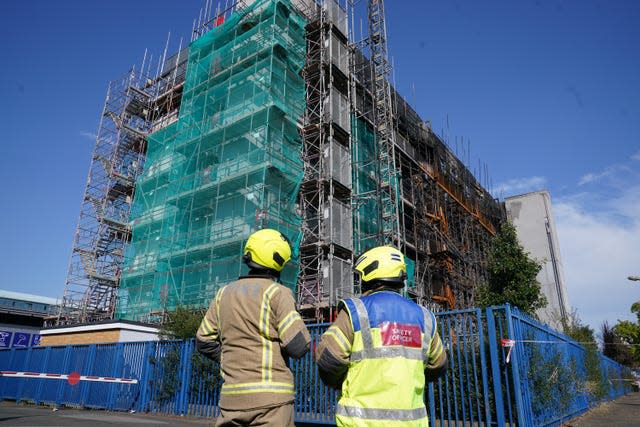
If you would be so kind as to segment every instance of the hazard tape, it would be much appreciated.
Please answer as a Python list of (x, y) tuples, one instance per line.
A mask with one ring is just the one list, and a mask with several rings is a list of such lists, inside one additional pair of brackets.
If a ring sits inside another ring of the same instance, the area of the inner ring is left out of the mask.
[(512, 351), (517, 341), (509, 339), (503, 338), (501, 340), (501, 346), (507, 348), (509, 348), (506, 358), (505, 362), (509, 364)]
[(66, 374), (40, 373), (32, 372), (4, 371), (0, 371), (0, 377), (11, 377), (26, 378), (43, 379), (66, 380), (73, 384), (74, 382), (81, 381), (106, 382), (112, 383), (133, 384), (138, 384), (138, 379), (126, 378), (103, 377), (97, 376), (88, 376), (80, 375), (76, 373)]
[[(515, 340), (507, 338), (501, 338), (500, 343), (503, 348), (508, 348), (506, 359), (505, 358), (506, 364), (510, 362), (512, 351), (517, 343), (523, 343), (546, 344), (563, 344), (567, 345), (580, 344), (598, 344), (594, 342), (561, 341), (559, 340)], [(640, 344), (611, 343), (604, 344), (606, 345), (615, 345), (636, 346), (640, 346)]]
[[(600, 344), (592, 340), (591, 342), (585, 341), (573, 341), (551, 340), (511, 340), (502, 338), (500, 342), (504, 342), (523, 343), (548, 344), (558, 344), (571, 345), (575, 344), (588, 345), (596, 345)], [(630, 347), (636, 346), (640, 346), (640, 344), (614, 343), (606, 343), (603, 345), (610, 346), (616, 345)], [(506, 347), (504, 344), (502, 347)]]

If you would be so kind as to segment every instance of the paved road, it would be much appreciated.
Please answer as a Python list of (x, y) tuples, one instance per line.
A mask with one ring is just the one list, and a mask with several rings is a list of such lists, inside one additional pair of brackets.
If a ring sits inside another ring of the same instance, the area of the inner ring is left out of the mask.
[[(188, 418), (173, 416), (161, 416), (149, 414), (132, 414), (120, 412), (93, 411), (64, 408), (54, 411), (48, 407), (17, 404), (11, 401), (1, 401), (0, 406), (0, 426), (33, 427), (43, 426), (52, 427), (84, 427), (88, 425), (92, 427), (111, 427), (115, 425), (123, 427), (141, 427), (162, 426), (190, 427), (213, 426), (213, 420)], [(622, 397), (612, 402), (604, 403), (583, 415), (565, 423), (565, 427), (640, 427), (640, 391)]]
[(623, 396), (615, 401), (604, 403), (595, 408), (583, 415), (566, 423), (565, 426), (570, 427), (636, 427), (640, 426), (640, 391)]
[[(0, 427), (14, 426), (19, 427), (87, 427), (111, 427), (115, 426), (126, 427), (150, 427), (154, 426), (163, 427), (194, 427), (213, 426), (215, 419), (191, 418), (172, 416), (118, 412), (110, 412), (98, 410), (87, 410), (73, 409), (64, 407), (54, 411), (50, 407), (36, 406), (25, 404), (17, 404), (13, 401), (0, 401)], [(299, 423), (299, 427), (312, 426), (308, 424)], [(322, 427), (322, 425), (315, 424), (311, 427)]]
[(36, 427), (40, 426), (73, 427), (112, 427), (116, 425), (124, 427), (140, 427), (165, 426), (190, 427), (213, 426), (213, 420), (203, 419), (195, 419), (173, 416), (162, 416), (146, 414), (132, 414), (120, 412), (93, 411), (64, 408), (54, 411), (50, 408), (41, 406), (23, 405), (18, 405), (14, 402), (4, 401), (0, 403), (0, 426), (25, 426)]

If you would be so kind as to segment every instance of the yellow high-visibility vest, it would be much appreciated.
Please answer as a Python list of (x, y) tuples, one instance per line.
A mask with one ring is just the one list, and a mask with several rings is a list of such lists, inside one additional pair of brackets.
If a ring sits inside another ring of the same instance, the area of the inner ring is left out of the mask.
[(346, 299), (343, 303), (349, 314), (354, 332), (354, 340), (352, 345), (348, 372), (342, 387), (342, 393), (336, 409), (336, 421), (338, 426), (369, 427), (428, 427), (428, 418), (423, 397), (425, 384), (424, 369), (435, 330), (435, 318), (431, 312), (394, 292), (382, 291), (361, 298)]

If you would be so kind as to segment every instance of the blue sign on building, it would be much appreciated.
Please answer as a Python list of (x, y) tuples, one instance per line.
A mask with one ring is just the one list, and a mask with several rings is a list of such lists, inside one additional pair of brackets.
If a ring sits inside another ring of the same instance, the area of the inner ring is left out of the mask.
[(30, 343), (31, 334), (26, 333), (22, 332), (15, 332), (13, 337), (12, 346), (13, 347), (28, 347)]
[(8, 331), (0, 331), (0, 348), (7, 348), (11, 347), (11, 342), (12, 332)]
[(40, 344), (41, 335), (37, 334), (33, 334), (32, 337), (31, 346), (39, 346)]

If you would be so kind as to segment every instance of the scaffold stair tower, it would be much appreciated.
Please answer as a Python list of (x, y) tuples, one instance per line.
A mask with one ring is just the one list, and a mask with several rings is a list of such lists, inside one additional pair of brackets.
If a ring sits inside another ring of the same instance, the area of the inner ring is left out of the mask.
[(399, 206), (400, 195), (399, 190), (399, 174), (396, 166), (395, 145), (395, 133), (390, 85), (391, 67), (388, 57), (384, 4), (384, 0), (368, 0), (369, 41), (372, 79), (374, 134), (377, 141), (377, 163), (379, 175), (378, 190), (379, 211), (381, 216), (381, 234), (379, 243), (392, 245), (401, 248), (402, 242), (400, 237)]
[(107, 94), (93, 152), (73, 245), (61, 307), (56, 317), (47, 320), (47, 325), (82, 324), (112, 319), (116, 305), (117, 291), (122, 267), (125, 246), (130, 240), (129, 214), (136, 180), (143, 168), (146, 146), (145, 136), (149, 129), (149, 120), (151, 95), (136, 87), (136, 72), (132, 70), (121, 79), (111, 82)]

